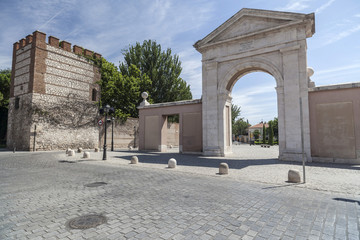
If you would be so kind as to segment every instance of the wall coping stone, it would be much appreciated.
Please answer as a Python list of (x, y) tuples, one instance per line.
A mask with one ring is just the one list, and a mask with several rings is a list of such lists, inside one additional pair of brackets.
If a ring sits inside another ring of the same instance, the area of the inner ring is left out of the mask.
[(182, 105), (197, 104), (202, 103), (202, 100), (200, 99), (196, 99), (192, 100), (187, 100), (171, 102), (160, 103), (147, 105), (140, 107), (137, 108), (139, 109), (144, 109), (155, 108), (166, 107)]
[(309, 92), (325, 91), (328, 90), (344, 89), (359, 88), (360, 88), (360, 82), (354, 82), (352, 83), (346, 83), (338, 84), (326, 85), (310, 88), (309, 87)]

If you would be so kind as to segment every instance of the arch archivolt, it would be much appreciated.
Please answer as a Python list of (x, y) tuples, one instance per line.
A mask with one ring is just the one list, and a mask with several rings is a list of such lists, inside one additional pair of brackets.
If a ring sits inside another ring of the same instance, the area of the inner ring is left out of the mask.
[(267, 73), (271, 75), (275, 78), (276, 82), (276, 88), (280, 88), (283, 87), (283, 81), (284, 83), (283, 77), (280, 66), (277, 66), (270, 61), (265, 58), (258, 57), (256, 58), (246, 59), (242, 59), (236, 60), (236, 63), (232, 64), (227, 64), (231, 68), (223, 76), (219, 75), (219, 84), (218, 93), (225, 93), (223, 92), (231, 93), (233, 87), (237, 81), (239, 79), (243, 76), (249, 73), (254, 72), (259, 72), (259, 71)]

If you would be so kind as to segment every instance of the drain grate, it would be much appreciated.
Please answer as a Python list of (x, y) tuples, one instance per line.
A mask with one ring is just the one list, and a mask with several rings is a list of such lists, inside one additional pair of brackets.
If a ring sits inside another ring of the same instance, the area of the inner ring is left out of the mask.
[(86, 215), (74, 218), (68, 222), (68, 226), (73, 229), (87, 229), (96, 227), (104, 223), (106, 223), (106, 217), (102, 215), (99, 215), (93, 214), (91, 215)]
[(105, 182), (93, 182), (95, 183), (91, 183), (84, 185), (87, 187), (97, 187), (102, 186), (108, 184)]

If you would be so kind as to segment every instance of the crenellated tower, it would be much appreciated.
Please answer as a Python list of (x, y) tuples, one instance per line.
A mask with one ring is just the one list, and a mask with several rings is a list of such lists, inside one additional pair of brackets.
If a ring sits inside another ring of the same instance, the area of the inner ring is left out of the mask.
[(100, 88), (97, 83), (100, 79), (100, 72), (98, 67), (84, 55), (99, 60), (102, 55), (76, 45), (71, 49), (71, 43), (63, 41), (50, 35), (46, 43), (46, 34), (36, 31), (13, 45), (13, 54), (8, 121), (7, 147), (11, 149), (15, 147), (19, 150), (32, 150), (37, 149), (41, 150), (64, 149), (68, 147), (75, 147), (92, 148), (98, 144), (98, 129), (96, 125), (97, 111), (96, 103), (100, 97)]

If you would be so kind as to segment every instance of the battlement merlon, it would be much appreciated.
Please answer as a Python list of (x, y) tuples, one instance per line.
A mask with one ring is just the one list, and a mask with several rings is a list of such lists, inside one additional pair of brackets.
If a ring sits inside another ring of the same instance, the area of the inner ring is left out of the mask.
[(101, 59), (101, 54), (95, 52), (76, 45), (73, 46), (73, 49), (71, 49), (71, 43), (70, 43), (66, 41), (60, 41), (60, 39), (53, 36), (49, 36), (48, 39), (48, 43), (46, 43), (46, 34), (42, 32), (38, 31), (36, 31), (22, 39), (17, 42), (14, 43), (14, 51), (16, 51), (30, 44), (32, 44), (39, 47), (46, 47), (46, 44), (49, 44), (51, 46), (62, 49), (69, 52), (72, 52), (78, 55), (93, 56), (97, 59)]

